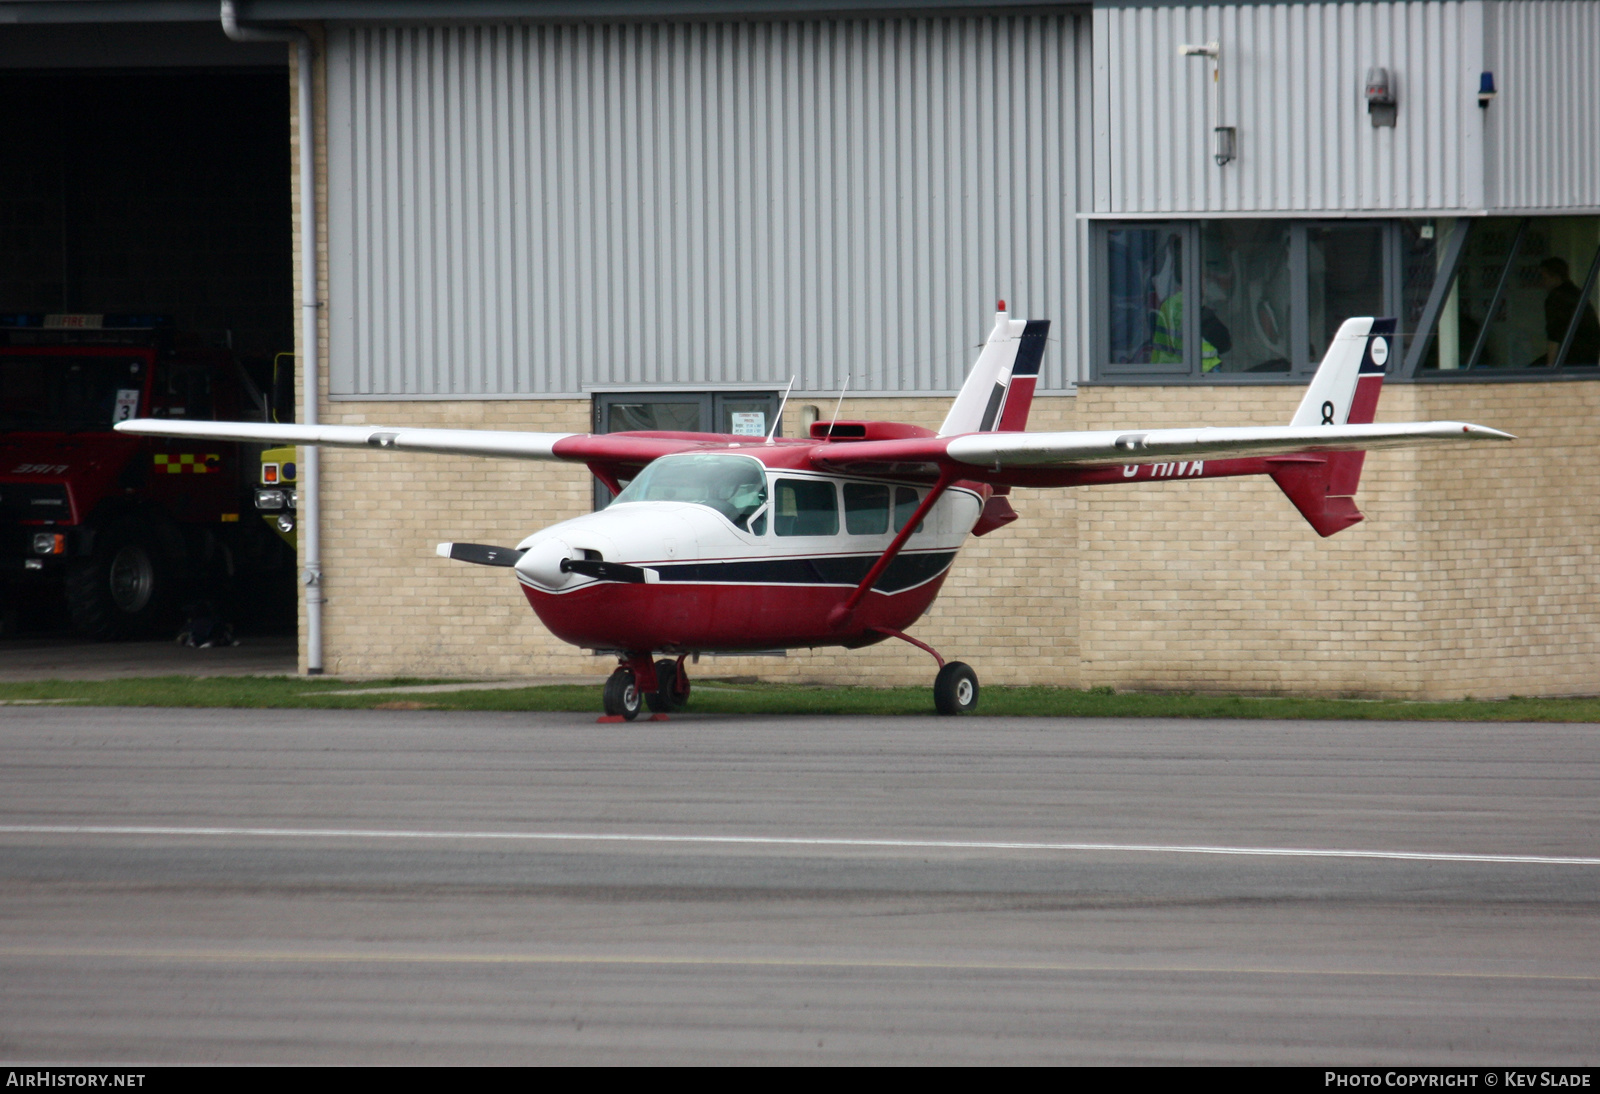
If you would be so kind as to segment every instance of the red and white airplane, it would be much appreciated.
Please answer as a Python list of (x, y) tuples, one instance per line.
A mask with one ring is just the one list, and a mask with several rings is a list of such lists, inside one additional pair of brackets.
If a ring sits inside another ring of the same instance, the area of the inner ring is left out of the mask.
[(511, 568), (537, 616), (556, 636), (579, 647), (616, 652), (620, 662), (604, 689), (608, 719), (633, 719), (645, 704), (659, 714), (683, 706), (690, 692), (684, 659), (691, 654), (827, 646), (860, 647), (897, 637), (929, 652), (941, 666), (933, 690), (940, 713), (963, 713), (976, 707), (980, 687), (973, 670), (904, 633), (929, 609), (967, 535), (984, 535), (1018, 518), (1006, 498), (1011, 487), (1065, 487), (1248, 475), (1269, 475), (1320, 536), (1329, 536), (1363, 519), (1353, 502), (1366, 450), (1512, 437), (1497, 430), (1461, 422), (1372, 423), (1395, 324), (1393, 319), (1352, 318), (1343, 323), (1289, 425), (1281, 426), (1024, 433), (1049, 326), (1048, 321), (1013, 320), (1002, 302), (987, 342), (937, 433), (915, 425), (872, 421), (816, 422), (806, 438), (785, 439), (679, 432), (583, 434), (134, 420), (115, 427), (129, 433), (584, 463), (616, 496), (608, 508), (539, 530), (513, 548), (440, 543), (438, 554), (461, 561)]

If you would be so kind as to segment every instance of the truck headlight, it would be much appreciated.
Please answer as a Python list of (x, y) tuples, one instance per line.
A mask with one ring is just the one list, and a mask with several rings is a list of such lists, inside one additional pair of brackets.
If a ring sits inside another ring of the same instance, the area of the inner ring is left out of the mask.
[(255, 494), (255, 506), (261, 510), (274, 511), (283, 509), (286, 501), (286, 492), (281, 489), (256, 489)]
[(290, 533), (294, 531), (296, 522), (294, 515), (287, 513), (281, 513), (276, 520), (276, 525), (279, 531), (285, 534)]
[(65, 553), (65, 535), (54, 533), (38, 533), (33, 536), (32, 541), (33, 553), (40, 555), (57, 555)]
[(291, 489), (287, 495), (287, 504), (290, 509), (298, 509), (298, 489)]

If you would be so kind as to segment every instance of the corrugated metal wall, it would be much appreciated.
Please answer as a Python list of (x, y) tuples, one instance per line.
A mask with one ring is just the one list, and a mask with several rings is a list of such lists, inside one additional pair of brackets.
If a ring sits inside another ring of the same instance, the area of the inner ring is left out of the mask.
[(332, 27), (329, 36), (331, 383), (335, 396), (375, 398), (547, 395), (617, 384), (782, 384), (798, 373), (798, 390), (833, 391), (849, 376), (852, 390), (892, 392), (958, 388), (1003, 295), (1016, 313), (1058, 322), (1042, 385), (1061, 390), (1080, 362), (1079, 132), (1088, 126), (1088, 25), (1077, 15), (979, 18), (542, 26)]
[(1507, 209), (1600, 206), (1600, 5), (1590, 0), (1536, 0), (1494, 4), (1494, 64), (1500, 93), (1490, 109), (1496, 116), (1494, 205)]
[[(1095, 161), (1094, 211), (1101, 213), (1274, 211), (1287, 212), (1479, 208), (1483, 201), (1483, 122), (1475, 98), (1483, 59), (1483, 3), (1422, 1), (1393, 3), (1295, 3), (1098, 8), (1094, 11)], [(1210, 61), (1178, 56), (1179, 44), (1221, 42), (1224, 124), (1238, 126), (1239, 159), (1219, 168), (1210, 154)], [(1375, 129), (1369, 123), (1363, 94), (1366, 71), (1376, 64), (1390, 69), (1400, 98), (1397, 127)]]

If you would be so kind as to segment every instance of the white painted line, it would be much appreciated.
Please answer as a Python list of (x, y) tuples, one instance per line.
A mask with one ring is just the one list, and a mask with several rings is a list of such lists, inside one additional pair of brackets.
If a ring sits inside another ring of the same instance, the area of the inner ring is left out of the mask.
[(1600, 857), (1489, 854), (1341, 849), (1246, 847), (1211, 845), (1133, 844), (1070, 842), (986, 841), (742, 836), (730, 835), (645, 834), (281, 828), (69, 825), (0, 825), (0, 834), (225, 837), (309, 839), (371, 839), (554, 842), (582, 842), (930, 850), (1031, 851), (1093, 853), (1137, 853), (1307, 858), (1367, 859), (1436, 862), (1600, 866)]

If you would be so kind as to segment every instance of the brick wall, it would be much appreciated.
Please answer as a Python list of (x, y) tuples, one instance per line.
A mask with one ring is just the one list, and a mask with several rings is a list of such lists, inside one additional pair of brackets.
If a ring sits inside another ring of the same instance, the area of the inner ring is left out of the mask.
[[(1520, 444), (1370, 454), (1358, 500), (1368, 520), (1328, 540), (1317, 537), (1267, 478), (1179, 481), (1065, 491), (1017, 490), (1012, 501), (1022, 520), (968, 544), (917, 637), (975, 666), (985, 682), (1413, 698), (1597, 692), (1595, 618), (1600, 582), (1594, 575), (1592, 421), (1600, 408), (1600, 383), (1425, 386), (1389, 385), (1380, 419), (1459, 418), (1504, 427), (1524, 437)], [(325, 453), (326, 669), (342, 673), (603, 675), (606, 665), (556, 642), (537, 623), (508, 574), (438, 560), (432, 546), (443, 539), (512, 543), (537, 527), (588, 511), (590, 482), (583, 469), (502, 461), (333, 451)], [(1291, 388), (1093, 387), (1072, 398), (1039, 399), (1031, 423), (1034, 429), (1153, 427), (1210, 422), (1273, 424), (1287, 421), (1301, 392)], [(329, 404), (329, 422), (583, 431), (590, 418), (587, 400), (502, 402)], [(926, 683), (933, 667), (927, 656), (897, 642), (858, 651), (793, 651), (785, 658), (710, 658), (700, 672), (832, 683)], [(845, 413), (938, 425), (945, 399), (873, 400), (847, 405)], [(789, 408), (785, 433), (798, 434), (800, 406)]]

